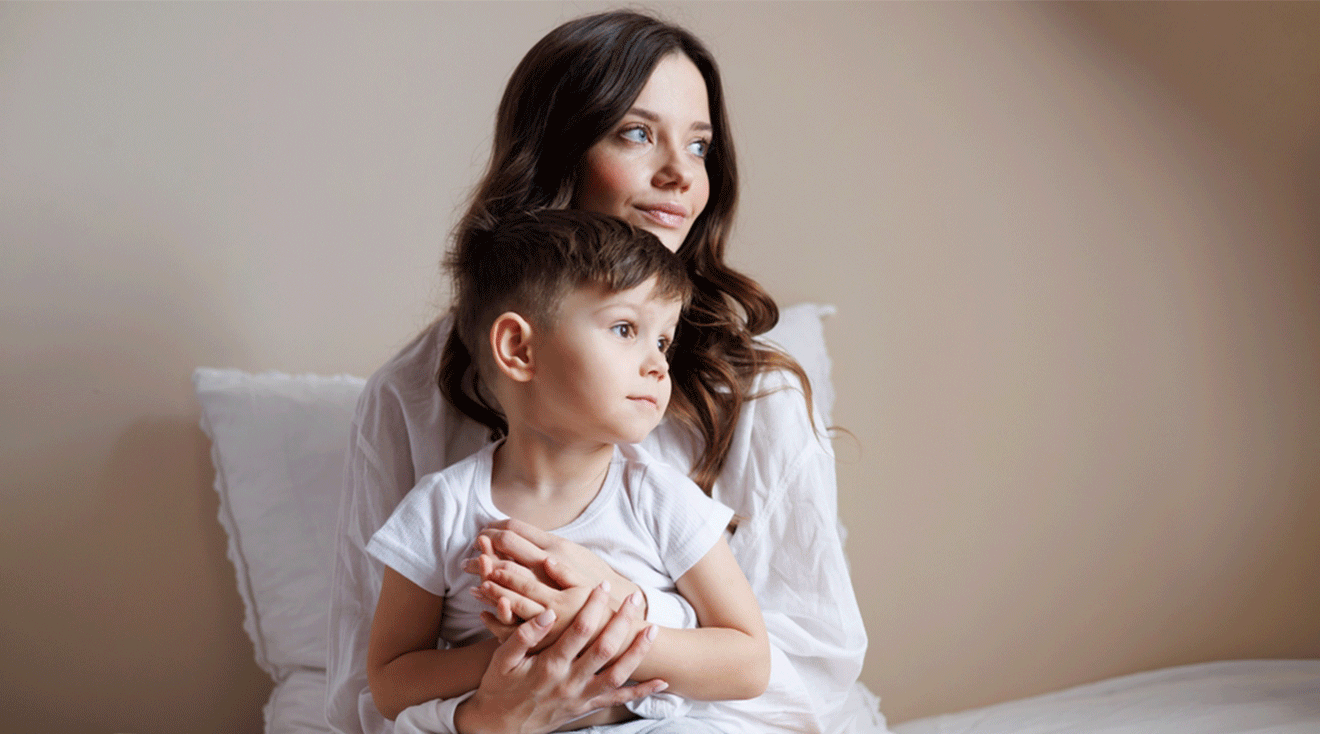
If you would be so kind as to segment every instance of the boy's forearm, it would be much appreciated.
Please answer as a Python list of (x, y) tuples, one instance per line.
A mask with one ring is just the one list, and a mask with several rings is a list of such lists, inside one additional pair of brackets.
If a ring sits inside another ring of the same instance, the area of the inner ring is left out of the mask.
[(464, 647), (414, 651), (394, 659), (369, 675), (369, 682), (376, 707), (385, 718), (393, 721), (405, 708), (434, 699), (454, 698), (478, 687), (498, 644), (497, 640), (489, 639)]
[(633, 678), (640, 681), (661, 678), (669, 684), (667, 691), (696, 700), (736, 700), (753, 698), (762, 694), (768, 685), (770, 670), (770, 655), (768, 639), (763, 636), (758, 637), (736, 629), (717, 627), (703, 627), (692, 629), (660, 628), (651, 650), (633, 674)]

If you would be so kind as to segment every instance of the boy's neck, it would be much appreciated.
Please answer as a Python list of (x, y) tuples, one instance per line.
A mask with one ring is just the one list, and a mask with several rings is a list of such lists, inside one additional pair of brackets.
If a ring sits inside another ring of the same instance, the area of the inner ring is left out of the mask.
[(598, 493), (605, 479), (615, 448), (612, 444), (565, 445), (543, 435), (511, 427), (510, 433), (495, 453), (492, 470), (491, 491), (492, 499), (500, 510), (511, 516), (551, 531), (570, 522), (586, 508)]

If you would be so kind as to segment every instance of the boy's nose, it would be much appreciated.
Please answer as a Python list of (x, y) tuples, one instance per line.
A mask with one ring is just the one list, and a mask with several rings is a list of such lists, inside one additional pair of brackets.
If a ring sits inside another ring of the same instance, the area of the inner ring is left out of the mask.
[(668, 371), (668, 362), (663, 353), (656, 351), (647, 359), (643, 366), (643, 373), (647, 375), (662, 378), (666, 376)]

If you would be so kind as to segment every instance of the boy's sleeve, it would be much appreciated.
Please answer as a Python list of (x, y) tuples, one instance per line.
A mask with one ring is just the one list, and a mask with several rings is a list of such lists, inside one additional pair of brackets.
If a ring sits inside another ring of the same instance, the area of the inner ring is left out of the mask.
[(637, 501), (645, 506), (643, 514), (653, 534), (667, 574), (675, 580), (681, 577), (711, 549), (723, 534), (734, 514), (732, 509), (709, 497), (690, 479), (667, 465), (656, 463), (647, 467), (642, 489), (637, 496)]
[(371, 556), (430, 593), (443, 598), (449, 585), (445, 575), (446, 532), (442, 532), (444, 525), (444, 494), (433, 480), (426, 479), (406, 496), (383, 526), (371, 538), (366, 549)]

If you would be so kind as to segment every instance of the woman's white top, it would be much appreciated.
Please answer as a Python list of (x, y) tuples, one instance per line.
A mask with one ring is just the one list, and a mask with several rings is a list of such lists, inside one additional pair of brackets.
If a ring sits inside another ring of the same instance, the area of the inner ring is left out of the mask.
[[(759, 377), (753, 391), (769, 393), (744, 405), (725, 466), (713, 488), (713, 496), (742, 518), (729, 544), (761, 604), (771, 644), (772, 670), (767, 693), (749, 701), (694, 703), (692, 714), (707, 718), (726, 731), (769, 732), (843, 732), (884, 730), (872, 697), (857, 683), (866, 647), (866, 636), (843, 552), (838, 520), (834, 455), (819, 416), (811, 417), (794, 376), (774, 371)], [(367, 381), (351, 427), (333, 573), (330, 613), (327, 714), (332, 730), (346, 734), (390, 734), (392, 726), (375, 709), (365, 675), (368, 637), (383, 573), (382, 564), (367, 553), (366, 545), (418, 479), (467, 457), (488, 443), (487, 429), (458, 413), (440, 394), (435, 378), (449, 324), (446, 319), (429, 327)], [(665, 420), (641, 445), (658, 460), (687, 473), (700, 441), (673, 422)], [(648, 620), (669, 627), (692, 626), (695, 617), (681, 597), (648, 590)]]

